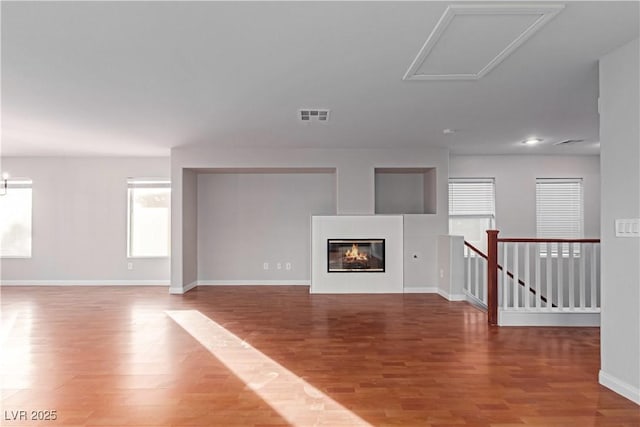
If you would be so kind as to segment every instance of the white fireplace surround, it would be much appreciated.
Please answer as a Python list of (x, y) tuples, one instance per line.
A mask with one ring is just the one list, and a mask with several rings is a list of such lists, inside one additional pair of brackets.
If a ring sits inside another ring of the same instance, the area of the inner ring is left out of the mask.
[[(311, 257), (312, 275), (310, 293), (403, 293), (403, 215), (340, 215), (338, 216), (312, 216)], [(327, 239), (385, 239), (385, 272), (327, 272)]]

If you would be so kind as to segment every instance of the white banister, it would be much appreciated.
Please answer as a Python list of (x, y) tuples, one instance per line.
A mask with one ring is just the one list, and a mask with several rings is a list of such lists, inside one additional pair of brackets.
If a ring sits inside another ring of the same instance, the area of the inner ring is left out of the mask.
[(508, 272), (507, 268), (508, 264), (508, 244), (505, 243), (503, 246), (503, 255), (502, 286), (503, 292), (502, 296), (503, 304), (503, 308), (508, 308), (508, 277), (507, 272)]
[(590, 284), (590, 308), (597, 308), (596, 287), (596, 248), (598, 247), (594, 243), (591, 247), (591, 254), (590, 277), (591, 277)]
[(574, 260), (574, 243), (569, 243), (568, 246), (569, 251), (568, 254), (569, 257), (568, 276), (569, 304), (569, 308), (575, 308), (575, 291), (574, 274), (575, 276), (574, 267), (575, 269)]

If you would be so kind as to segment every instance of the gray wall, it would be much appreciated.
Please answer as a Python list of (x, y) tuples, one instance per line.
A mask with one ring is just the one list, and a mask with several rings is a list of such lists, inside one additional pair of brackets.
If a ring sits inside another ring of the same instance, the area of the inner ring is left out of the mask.
[[(275, 280), (281, 283), (290, 280), (308, 283), (311, 277), (309, 250), (311, 246), (311, 215), (336, 215), (336, 196), (335, 173), (206, 173), (198, 175), (198, 281), (212, 281)], [(263, 262), (269, 263), (269, 269), (264, 271)], [(291, 263), (291, 270), (286, 270), (286, 263)], [(281, 269), (277, 270), (277, 263), (281, 263)]]
[(450, 177), (468, 178), (473, 177), (495, 177), (496, 195), (496, 226), (500, 233), (500, 237), (536, 237), (536, 192), (535, 188), (536, 178), (583, 178), (585, 238), (600, 236), (600, 175), (599, 156), (541, 156), (531, 155), (515, 156), (511, 155), (479, 156), (460, 156), (452, 155), (450, 159)]
[(601, 261), (602, 271), (601, 362), (600, 382), (640, 403), (640, 263), (640, 238), (616, 238), (614, 234), (615, 219), (640, 218), (640, 139), (639, 124), (640, 118), (639, 55), (640, 45), (637, 39), (601, 59), (600, 64), (600, 119), (602, 186), (602, 248)]
[(375, 173), (375, 212), (378, 214), (420, 214), (424, 213), (424, 199), (425, 195), (424, 184), (425, 178), (423, 173)]
[[(404, 250), (405, 262), (409, 263), (406, 257), (415, 252), (435, 255), (422, 257), (411, 261), (409, 270), (404, 272), (405, 287), (436, 287), (436, 236), (447, 232), (447, 203), (448, 151), (443, 149), (367, 149), (220, 149), (204, 146), (186, 146), (173, 149), (171, 157), (172, 187), (175, 192), (172, 197), (172, 287), (171, 292), (185, 292), (190, 282), (185, 282), (184, 277), (197, 277), (197, 256), (182, 250), (185, 243), (193, 244), (183, 233), (183, 213), (190, 209), (183, 198), (183, 171), (190, 169), (200, 172), (219, 168), (243, 170), (261, 168), (316, 168), (336, 170), (336, 210), (338, 215), (355, 214), (375, 214), (375, 183), (374, 172), (376, 168), (437, 168), (435, 179), (437, 183), (437, 212), (431, 215), (422, 215), (423, 219), (411, 222), (420, 230), (410, 229), (416, 237), (405, 241)], [(258, 280), (264, 280), (269, 276), (263, 275)], [(195, 191), (193, 182), (189, 191)], [(310, 256), (309, 247), (306, 256)]]
[(182, 193), (184, 203), (181, 205), (182, 214), (182, 235), (183, 239), (182, 252), (182, 257), (187, 265), (183, 271), (182, 281), (188, 286), (193, 286), (197, 280), (197, 273), (198, 221), (198, 203), (197, 172), (190, 170), (183, 170)]
[[(127, 259), (127, 177), (150, 177), (169, 178), (170, 164), (169, 158), (34, 158), (10, 157), (2, 159), (2, 169), (10, 172), (13, 177), (24, 177), (33, 179), (32, 257), (28, 259), (2, 259), (2, 283), (36, 283), (40, 282), (82, 283), (105, 282), (140, 283), (144, 281), (160, 284), (169, 283), (170, 258)], [(127, 270), (127, 262), (133, 262), (133, 270)]]

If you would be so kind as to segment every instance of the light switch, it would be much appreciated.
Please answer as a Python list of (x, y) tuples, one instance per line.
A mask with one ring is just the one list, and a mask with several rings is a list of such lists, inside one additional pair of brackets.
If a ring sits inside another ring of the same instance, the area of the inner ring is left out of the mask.
[(615, 219), (615, 233), (616, 237), (640, 237), (640, 217), (635, 219)]

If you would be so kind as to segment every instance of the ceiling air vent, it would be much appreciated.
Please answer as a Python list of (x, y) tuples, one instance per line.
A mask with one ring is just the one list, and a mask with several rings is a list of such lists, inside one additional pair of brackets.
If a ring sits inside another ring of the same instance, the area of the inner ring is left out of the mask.
[(553, 145), (557, 146), (560, 146), (569, 145), (582, 142), (585, 141), (582, 139), (567, 139), (569, 140), (565, 140), (557, 142)]
[(327, 122), (329, 118), (329, 109), (302, 109), (298, 111), (301, 122), (307, 122), (316, 121)]

